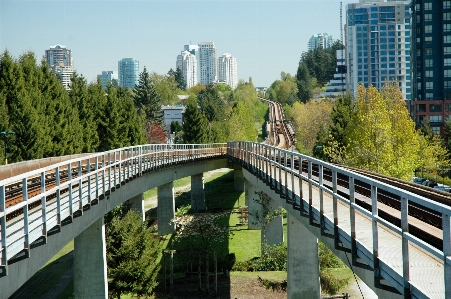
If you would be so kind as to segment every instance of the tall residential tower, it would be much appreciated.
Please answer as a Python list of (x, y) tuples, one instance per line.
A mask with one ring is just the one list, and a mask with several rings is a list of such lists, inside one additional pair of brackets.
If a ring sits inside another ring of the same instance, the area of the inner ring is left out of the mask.
[(123, 87), (132, 88), (132, 89), (138, 84), (139, 80), (139, 61), (135, 60), (132, 59), (134, 58), (124, 58), (118, 62), (118, 72), (119, 86)]
[(324, 49), (328, 48), (332, 46), (334, 42), (334, 40), (332, 36), (326, 33), (321, 33), (317, 34), (313, 34), (308, 43), (308, 50), (313, 50), (319, 47), (321, 47)]
[(180, 69), (181, 70), (186, 83), (186, 88), (189, 88), (193, 86), (197, 85), (198, 81), (197, 68), (198, 70), (196, 56), (189, 51), (186, 50), (181, 52), (181, 53), (177, 58), (176, 67)]
[(382, 0), (360, 0), (359, 3), (348, 4), (346, 9), (347, 23), (345, 27), (346, 41), (347, 89), (355, 95), (358, 84), (364, 84), (367, 88), (370, 84), (380, 90), (385, 82), (397, 81), (402, 92), (404, 99), (409, 100), (411, 96), (410, 75), (410, 13), (409, 9), (410, 1), (400, 0), (393, 0), (386, 2)]
[(52, 70), (59, 78), (61, 82), (67, 90), (70, 90), (71, 83), (70, 79), (75, 70), (72, 65), (72, 51), (64, 46), (58, 44), (50, 47), (50, 49), (45, 51), (46, 60), (48, 64)]
[(215, 46), (214, 42), (203, 42), (199, 44), (199, 73), (200, 83), (207, 85), (212, 82), (217, 81), (217, 50)]
[(446, 120), (451, 118), (451, 1), (447, 0), (443, 1), (427, 0), (413, 0), (412, 3), (412, 50), (411, 54), (412, 62), (411, 68), (412, 72), (412, 88), (413, 86), (411, 113), (418, 126), (425, 119), (427, 119), (435, 133), (441, 133), (441, 130)]
[(235, 89), (238, 83), (237, 69), (237, 65), (236, 58), (232, 56), (228, 53), (224, 53), (218, 60), (218, 79), (219, 83), (223, 82), (228, 85), (233, 89)]

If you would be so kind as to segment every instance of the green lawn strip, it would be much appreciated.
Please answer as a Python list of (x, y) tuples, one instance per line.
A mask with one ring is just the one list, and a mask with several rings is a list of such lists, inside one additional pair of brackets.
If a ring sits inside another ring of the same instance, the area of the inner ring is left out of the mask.
[(286, 279), (287, 279), (287, 272), (285, 271), (275, 271), (255, 272), (247, 272), (235, 271), (230, 273), (231, 277), (232, 276), (238, 277), (253, 278), (257, 279), (257, 275), (263, 279), (273, 280), (281, 282), (282, 281)]

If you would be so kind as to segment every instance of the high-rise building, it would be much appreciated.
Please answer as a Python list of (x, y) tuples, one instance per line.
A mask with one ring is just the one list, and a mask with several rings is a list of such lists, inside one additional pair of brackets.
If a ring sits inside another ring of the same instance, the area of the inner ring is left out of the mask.
[(186, 87), (189, 88), (196, 85), (198, 81), (197, 78), (197, 60), (195, 55), (188, 51), (187, 50), (183, 51), (182, 51), (180, 55), (178, 55), (177, 60), (176, 67), (180, 69), (181, 70), (186, 83)]
[(50, 49), (45, 51), (46, 60), (49, 66), (52, 70), (58, 77), (63, 85), (66, 89), (66, 90), (70, 90), (71, 82), (70, 78), (75, 71), (72, 64), (72, 51), (68, 49), (64, 46), (58, 44), (54, 46), (51, 46)]
[(225, 53), (220, 57), (218, 59), (218, 79), (219, 83), (224, 83), (232, 87), (232, 89), (235, 89), (237, 85), (238, 81), (237, 70), (237, 65), (236, 58), (229, 54), (230, 53)]
[(386, 2), (382, 0), (360, 0), (360, 2), (346, 5), (347, 23), (345, 27), (346, 41), (347, 89), (355, 95), (358, 84), (364, 84), (367, 88), (370, 84), (380, 90), (385, 82), (397, 81), (404, 97), (407, 101), (411, 98), (410, 73), (410, 14), (409, 7), (410, 1), (402, 0), (394, 0)]
[(199, 75), (200, 83), (206, 85), (212, 82), (217, 81), (217, 50), (215, 46), (214, 42), (203, 42), (199, 44), (199, 70), (200, 74)]
[(346, 56), (345, 50), (337, 50), (336, 53), (337, 64), (336, 71), (332, 80), (330, 80), (329, 85), (325, 85), (326, 92), (321, 92), (321, 96), (335, 97), (341, 95), (346, 92), (346, 75), (347, 71), (344, 57)]
[(106, 89), (109, 82), (113, 84), (117, 84), (118, 82), (118, 76), (112, 71), (102, 71), (102, 74), (98, 76), (102, 84), (103, 89)]
[(139, 80), (139, 61), (135, 60), (132, 59), (134, 58), (124, 58), (118, 62), (118, 72), (119, 86), (123, 87), (132, 88), (132, 89), (138, 84)]
[(412, 3), (412, 49), (411, 56), (412, 62), (411, 66), (412, 74), (412, 91), (411, 114), (414, 118), (417, 124), (420, 125), (424, 119), (428, 120), (432, 128), (435, 133), (440, 133), (445, 121), (451, 117), (451, 1), (415, 0)]
[(200, 82), (200, 70), (199, 68), (200, 64), (199, 49), (199, 45), (194, 45), (188, 44), (190, 45), (184, 45), (184, 51), (187, 51), (191, 53), (191, 54), (195, 56), (197, 63), (197, 82)]
[(319, 47), (321, 47), (324, 49), (328, 48), (332, 46), (334, 42), (334, 40), (332, 36), (326, 33), (321, 33), (317, 34), (313, 34), (308, 43), (308, 50), (313, 50)]

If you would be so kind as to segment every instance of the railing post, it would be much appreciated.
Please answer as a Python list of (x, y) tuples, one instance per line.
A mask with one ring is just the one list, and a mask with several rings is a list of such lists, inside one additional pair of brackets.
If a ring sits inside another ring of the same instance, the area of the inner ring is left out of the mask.
[(60, 179), (60, 170), (59, 165), (56, 169), (55, 180), (57, 190), (56, 191), (57, 210), (57, 222), (60, 227), (61, 225), (61, 220), (62, 222), (61, 215), (61, 201)]
[(444, 266), (444, 270), (445, 298), (451, 298), (451, 220), (449, 215), (442, 213), (443, 239), (443, 244)]
[(120, 187), (122, 183), (122, 171), (123, 173), (122, 167), (123, 163), (122, 165), (122, 152), (120, 149), (118, 153), (119, 154), (118, 161), (119, 162), (118, 167), (118, 173), (119, 171), (118, 180), (118, 184), (116, 185), (116, 189), (118, 185)]
[(313, 196), (312, 177), (312, 161), (308, 160), (308, 176), (309, 194), (309, 222), (311, 226), (313, 223)]
[(42, 216), (41, 214), (42, 224), (42, 235), (44, 238), (44, 242), (47, 243), (47, 215), (46, 202), (46, 198), (45, 191), (46, 193), (45, 180), (45, 171), (41, 171), (41, 194), (45, 194), (41, 196), (41, 210)]
[(303, 193), (303, 189), (302, 170), (302, 157), (300, 156), (298, 156), (298, 163), (299, 171), (298, 169), (299, 177), (299, 188), (300, 206), (300, 214), (303, 215), (304, 213), (304, 204)]
[(288, 159), (287, 152), (284, 152), (284, 170), (285, 174), (284, 189), (284, 193), (286, 198), (286, 202), (289, 202), (290, 198), (289, 200), (288, 185), (288, 169), (287, 171), (288, 165)]
[(107, 197), (106, 196), (106, 170), (105, 159), (105, 155), (103, 152), (102, 157), (102, 193), (104, 197), (103, 198)]
[(83, 215), (83, 187), (82, 174), (83, 176), (82, 170), (82, 166), (81, 161), (78, 161), (78, 178), (79, 202), (79, 209), (82, 215)]
[(67, 170), (68, 172), (68, 178), (69, 186), (68, 184), (69, 194), (69, 209), (70, 217), (73, 218), (73, 196), (72, 179), (72, 166), (69, 162)]
[[(279, 172), (278, 179), (278, 189), (281, 194), (282, 194), (282, 157), (281, 150), (279, 149), (277, 149), (278, 157)], [(277, 191), (277, 188), (276, 189)]]
[[(403, 269), (404, 291), (404, 298), (409, 299), (411, 298), (410, 293), (410, 282), (409, 284), (410, 277), (410, 273), (409, 266), (410, 268), (409, 255), (409, 242), (406, 235), (409, 233), (408, 224), (408, 199), (404, 197), (401, 197), (401, 218), (402, 240), (402, 247)], [(445, 288), (446, 286), (446, 279), (445, 281)], [(445, 266), (446, 268), (446, 263)]]
[(332, 171), (332, 175), (333, 195), (333, 205), (334, 225), (334, 238), (335, 248), (338, 248), (339, 242), (338, 220), (338, 208), (337, 189), (337, 171), (333, 169)]
[(23, 202), (26, 204), (23, 206), (24, 224), (24, 245), (25, 253), (26, 257), (30, 257), (30, 250), (29, 229), (29, 224), (28, 201), (28, 192), (27, 179), (25, 176), (22, 181), (22, 190)]
[(324, 200), (323, 183), (323, 176), (324, 168), (322, 164), (318, 165), (319, 175), (318, 173), (319, 185), (319, 189), (320, 209), (320, 224), (322, 229), (326, 228), (325, 227), (324, 214), (324, 203), (323, 198)]
[(87, 201), (88, 199), (88, 204), (91, 205), (92, 197), (91, 192), (92, 194), (91, 181), (91, 174), (90, 176), (91, 170), (91, 160), (90, 157), (87, 161), (87, 165), (88, 181), (88, 196)]
[(99, 198), (99, 180), (98, 169), (99, 165), (98, 164), (98, 156), (96, 156), (95, 159), (96, 159), (95, 162), (95, 176), (96, 192), (96, 197), (97, 201), (101, 200)]
[(291, 188), (292, 192), (291, 196), (292, 206), (294, 207), (296, 204), (295, 188), (295, 184), (294, 165), (294, 155), (291, 151), (290, 157), (291, 171)]
[(375, 277), (379, 277), (379, 268), (378, 247), (378, 226), (377, 222), (378, 212), (377, 192), (377, 187), (373, 185), (371, 185), (371, 191), (372, 213), (372, 222), (373, 244), (373, 266)]
[(4, 185), (0, 185), (0, 210), (3, 214), (4, 215), (0, 218), (1, 234), (1, 241), (0, 248), (1, 252), (0, 261), (0, 266), (2, 266), (7, 275), (8, 274), (7, 267), (8, 256), (7, 251), (7, 244), (6, 223), (6, 206), (5, 187)]
[(112, 182), (111, 173), (111, 152), (108, 152), (108, 190), (110, 194), (112, 190), (111, 184)]
[(349, 198), (350, 214), (350, 218), (351, 240), (351, 251), (353, 262), (357, 257), (357, 253), (356, 234), (356, 229), (355, 210), (354, 206), (355, 202), (355, 191), (354, 178), (350, 176), (349, 177)]

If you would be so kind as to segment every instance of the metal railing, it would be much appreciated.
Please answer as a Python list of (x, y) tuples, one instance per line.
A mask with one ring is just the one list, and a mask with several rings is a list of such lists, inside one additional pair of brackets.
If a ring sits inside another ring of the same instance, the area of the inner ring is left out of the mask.
[[(40, 238), (46, 238), (49, 231), (54, 228), (61, 225), (63, 220), (74, 217), (74, 213), (83, 213), (83, 207), (103, 198), (122, 184), (127, 183), (130, 179), (141, 176), (143, 173), (169, 166), (210, 158), (225, 157), (226, 153), (226, 143), (218, 144), (178, 144), (172, 145), (162, 144), (133, 146), (90, 155), (55, 164), (6, 179), (0, 181), (0, 266), (7, 272), (8, 260), (24, 250), (28, 256), (31, 244)], [(22, 188), (20, 203), (8, 205), (7, 194), (11, 188)]]
[[(301, 210), (301, 213), (307, 213), (311, 219), (318, 217), (314, 212), (312, 206), (312, 189), (316, 187), (319, 193), (319, 223), (330, 225), (329, 230), (333, 232), (335, 239), (341, 242), (350, 249), (353, 254), (357, 254), (385, 279), (389, 282), (402, 294), (410, 292), (420, 298), (428, 298), (423, 291), (417, 288), (415, 281), (411, 281), (410, 270), (409, 242), (419, 247), (431, 255), (436, 257), (443, 262), (439, 266), (443, 269), (444, 283), (444, 295), (447, 299), (451, 294), (451, 207), (358, 174), (314, 158), (290, 151), (259, 143), (239, 141), (240, 142), (227, 142), (227, 153), (232, 160), (267, 182), (282, 195), (293, 204), (293, 210)], [(443, 252), (409, 233), (408, 228), (409, 220), (408, 207), (412, 202), (432, 210), (442, 215), (443, 223)], [(394, 271), (379, 257), (379, 235), (380, 225), (401, 237), (402, 273), (386, 274)], [(400, 227), (388, 222), (378, 215), (378, 193), (382, 190), (401, 197)], [(372, 252), (361, 253), (363, 246), (359, 246), (359, 241), (356, 235), (356, 211), (370, 219), (373, 233)], [(355, 180), (371, 185), (371, 212), (356, 203)], [(343, 174), (349, 178), (349, 199), (343, 196), (338, 192), (337, 179), (338, 174)], [(350, 225), (350, 234), (347, 239), (339, 237), (338, 217), (348, 217)], [(333, 200), (333, 220), (324, 219), (324, 203), (327, 193)], [(338, 200), (349, 207), (350, 214), (346, 215), (339, 215), (337, 207)], [(324, 180), (324, 169), (329, 169), (332, 173), (331, 185), (326, 186)], [(308, 186), (307, 196), (302, 196), (304, 192), (302, 182), (306, 182)], [(312, 170), (314, 165), (318, 166), (318, 175), (313, 177)], [(307, 164), (308, 169), (307, 173), (302, 173), (302, 164)], [(298, 170), (293, 166), (298, 162)], [(296, 189), (300, 191), (295, 195)]]

